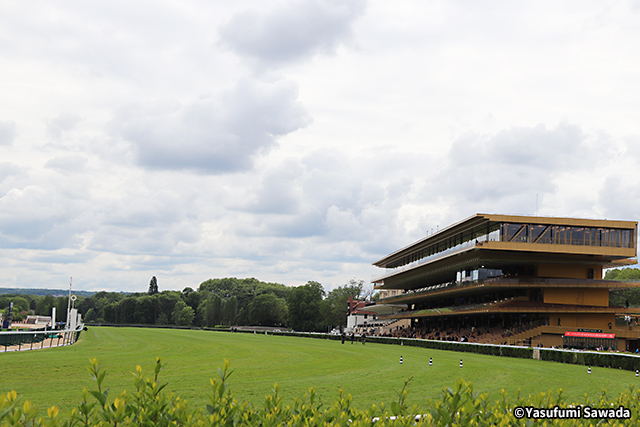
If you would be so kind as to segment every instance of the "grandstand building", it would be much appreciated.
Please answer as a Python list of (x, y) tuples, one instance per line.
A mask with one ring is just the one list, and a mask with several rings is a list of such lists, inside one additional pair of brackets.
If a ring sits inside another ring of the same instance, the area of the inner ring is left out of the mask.
[[(409, 320), (412, 328), (424, 336), (435, 331), (446, 331), (453, 336), (479, 336), (476, 341), (541, 346), (634, 349), (640, 347), (640, 330), (637, 325), (639, 309), (612, 306), (609, 301), (609, 290), (640, 287), (640, 283), (629, 283), (602, 279), (604, 269), (637, 264), (637, 222), (623, 221), (484, 214), (476, 214), (394, 252), (373, 264), (387, 270), (373, 281), (381, 296), (376, 305), (366, 310), (379, 313), (378, 320)], [(616, 316), (631, 316), (631, 322), (616, 327)]]

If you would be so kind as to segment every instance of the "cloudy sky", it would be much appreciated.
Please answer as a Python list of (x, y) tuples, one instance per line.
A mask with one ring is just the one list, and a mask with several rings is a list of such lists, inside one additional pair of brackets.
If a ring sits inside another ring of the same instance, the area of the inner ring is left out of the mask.
[(370, 263), (434, 230), (479, 212), (640, 220), (640, 25), (640, 2), (562, 1), (401, 1), (367, 0), (105, 1), (67, 1), (0, 2), (0, 287), (65, 288), (73, 275), (74, 289), (144, 291), (155, 274), (161, 290), (198, 286), (205, 279), (220, 277), (250, 277), (294, 286), (317, 280), (328, 290), (354, 279), (368, 281), (379, 272)]

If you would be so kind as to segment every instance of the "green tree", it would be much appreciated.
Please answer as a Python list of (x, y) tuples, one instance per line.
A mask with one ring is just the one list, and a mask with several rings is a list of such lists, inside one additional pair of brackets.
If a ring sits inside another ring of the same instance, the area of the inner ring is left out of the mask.
[(222, 301), (219, 295), (214, 295), (212, 298), (212, 304), (211, 313), (213, 326), (217, 325), (222, 324)]
[(95, 312), (93, 308), (91, 308), (85, 313), (84, 318), (84, 322), (91, 323), (89, 322), (94, 322), (97, 320)]
[(194, 310), (183, 301), (180, 300), (176, 303), (173, 311), (171, 315), (171, 319), (172, 323), (177, 325), (184, 326), (191, 326), (194, 316)]
[(150, 295), (154, 295), (158, 293), (158, 289), (157, 280), (155, 276), (153, 276), (150, 281), (148, 290), (148, 294)]
[(61, 296), (56, 298), (55, 299), (56, 315), (57, 322), (67, 322), (68, 297)]
[[(228, 325), (234, 325), (235, 323), (237, 312), (237, 297), (233, 296), (225, 301), (223, 309), (223, 324)], [(254, 300), (255, 302), (255, 297)]]
[(182, 326), (191, 326), (194, 318), (194, 311), (191, 307), (187, 305), (181, 309), (176, 324)]
[(320, 283), (310, 280), (307, 284), (292, 288), (287, 299), (288, 307), (288, 324), (292, 329), (300, 331), (317, 331), (324, 330), (325, 326), (323, 321), (322, 310), (323, 300), (325, 293)]
[(328, 293), (324, 303), (324, 309), (325, 323), (330, 326), (346, 326), (347, 314), (347, 301), (351, 298), (356, 299), (361, 296), (364, 286), (364, 281), (356, 281), (352, 279), (348, 284), (334, 289)]
[(181, 298), (181, 293), (174, 291), (163, 291), (153, 296), (157, 299), (158, 307), (158, 315), (157, 320), (162, 314), (166, 315), (161, 319), (167, 323), (160, 323), (159, 319), (156, 322), (158, 324), (166, 324), (169, 322), (176, 323), (172, 321), (172, 314), (174, 311), (175, 307), (178, 302), (183, 302)]
[[(101, 291), (93, 295), (89, 298), (85, 298), (80, 305), (80, 309), (82, 313), (87, 313), (90, 308), (94, 309), (96, 316), (96, 321), (100, 322), (115, 323), (116, 319), (115, 317), (111, 320), (107, 320), (107, 317), (110, 318), (110, 313), (105, 316), (105, 307), (110, 304), (115, 304), (116, 306), (118, 302), (126, 297), (126, 294), (121, 293)], [(57, 318), (60, 318), (59, 314)]]
[(277, 297), (275, 294), (270, 293), (266, 293), (261, 295), (256, 296), (249, 307), (249, 315), (251, 324), (265, 326), (279, 326), (285, 324), (287, 317), (287, 302), (282, 298)]
[(135, 302), (134, 323), (139, 324), (155, 324), (155, 312), (154, 308), (155, 302), (154, 298), (148, 295), (143, 295), (136, 298)]
[(200, 323), (198, 325), (205, 327), (212, 327), (212, 319), (209, 314), (212, 307), (212, 302), (210, 296), (208, 299), (202, 300), (198, 307), (196, 311), (196, 317)]
[[(628, 304), (629, 306), (638, 307), (640, 306), (640, 288), (630, 288), (626, 289), (621, 289), (610, 291), (609, 298), (610, 305), (624, 307)], [(621, 269), (612, 269), (607, 271), (604, 277), (605, 280), (628, 281), (640, 281), (640, 269), (634, 268), (623, 268)]]
[[(41, 298), (38, 302), (36, 306), (36, 314), (46, 316), (51, 314), (51, 310), (55, 305), (55, 298), (50, 295), (46, 295), (45, 297)], [(58, 322), (60, 317), (60, 313), (56, 315)]]
[(118, 302), (117, 309), (117, 322), (121, 324), (132, 324), (136, 323), (136, 297), (130, 296)]
[(169, 319), (168, 315), (164, 312), (161, 312), (158, 316), (156, 322), (157, 325), (165, 325), (169, 324)]
[(610, 280), (619, 280), (617, 281), (626, 280), (640, 280), (640, 269), (634, 268), (624, 268), (620, 269), (612, 269), (607, 271), (603, 279)]
[(104, 306), (102, 311), (103, 313), (103, 318), (106, 323), (117, 323), (117, 303), (115, 302), (109, 302)]
[(233, 310), (225, 312), (223, 309), (220, 321), (215, 324), (223, 323), (241, 325), (249, 323), (249, 306), (256, 296), (267, 293), (271, 293), (281, 298), (287, 299), (291, 288), (281, 284), (262, 282), (254, 278), (241, 279), (233, 278), (223, 278), (221, 279), (210, 279), (202, 283), (199, 288), (202, 298), (206, 298), (211, 294), (219, 296), (221, 300), (221, 305), (227, 305), (227, 310), (234, 307), (234, 304), (228, 305), (232, 298), (236, 297), (235, 312), (235, 318), (228, 316), (235, 311)]
[(28, 300), (24, 296), (20, 296), (11, 294), (9, 295), (4, 295), (0, 297), (0, 308), (8, 308), (13, 301), (13, 312), (15, 313), (26, 312), (30, 310), (30, 304)]
[(193, 320), (193, 324), (201, 325), (203, 321), (203, 318), (198, 310), (201, 302), (204, 297), (204, 293), (196, 291), (190, 287), (185, 287), (182, 292), (182, 298), (184, 302), (194, 310), (195, 315)]

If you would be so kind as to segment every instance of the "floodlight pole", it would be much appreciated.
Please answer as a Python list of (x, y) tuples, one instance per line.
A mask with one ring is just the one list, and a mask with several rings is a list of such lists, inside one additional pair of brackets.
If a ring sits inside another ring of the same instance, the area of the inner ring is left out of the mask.
[(67, 318), (66, 319), (65, 329), (68, 329), (70, 324), (70, 319), (71, 299), (71, 295), (72, 281), (72, 277), (70, 277), (69, 295), (68, 300)]

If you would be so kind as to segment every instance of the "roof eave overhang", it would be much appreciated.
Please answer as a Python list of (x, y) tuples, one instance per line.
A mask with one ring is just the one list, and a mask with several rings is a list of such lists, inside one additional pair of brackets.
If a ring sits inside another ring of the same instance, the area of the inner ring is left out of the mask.
[(412, 253), (449, 238), (461, 232), (470, 231), (484, 224), (488, 226), (492, 223), (506, 223), (510, 222), (519, 223), (533, 223), (545, 225), (559, 225), (593, 227), (606, 227), (632, 229), (637, 229), (637, 222), (633, 221), (607, 220), (555, 217), (542, 217), (517, 215), (485, 214), (479, 213), (453, 224), (431, 235), (419, 240), (388, 255), (373, 263), (374, 266), (385, 268), (389, 266), (394, 266), (398, 261)]

